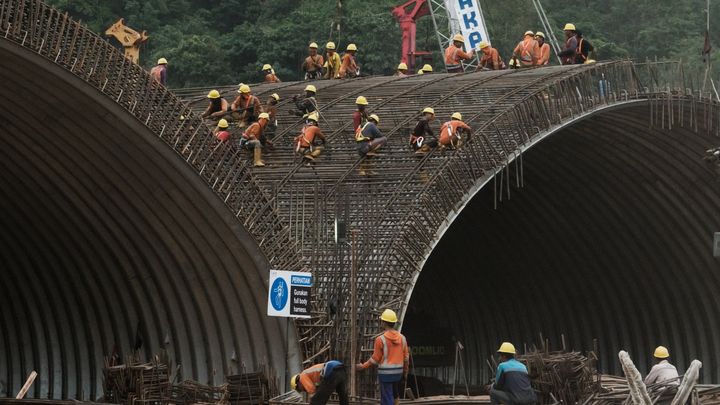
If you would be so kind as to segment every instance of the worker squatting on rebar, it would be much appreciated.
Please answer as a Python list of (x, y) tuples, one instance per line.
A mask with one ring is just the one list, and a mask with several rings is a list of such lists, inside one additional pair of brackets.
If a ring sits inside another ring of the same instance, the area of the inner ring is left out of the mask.
[(537, 402), (537, 396), (531, 385), (531, 381), (526, 366), (522, 363), (515, 359), (516, 350), (513, 344), (508, 342), (503, 342), (497, 352), (499, 357), (500, 362), (497, 369), (494, 383), (486, 387), (490, 394), (490, 399), (492, 404), (518, 405), (533, 404)]
[(263, 112), (259, 116), (257, 121), (252, 123), (243, 133), (239, 143), (239, 147), (242, 148), (253, 151), (254, 165), (256, 167), (262, 167), (266, 165), (262, 160), (262, 149), (267, 142), (265, 135), (265, 130), (269, 121), (269, 117), (268, 113)]
[(239, 94), (231, 105), (232, 118), (238, 122), (238, 128), (244, 128), (257, 120), (259, 116), (263, 111), (262, 105), (256, 96), (252, 95), (250, 86), (245, 84), (241, 84), (238, 91)]
[(435, 114), (434, 109), (430, 107), (426, 107), (422, 112), (422, 115), (410, 135), (410, 145), (417, 154), (423, 154), (438, 146), (438, 142), (429, 124), (435, 119)]
[(462, 116), (460, 112), (456, 112), (451, 115), (451, 120), (444, 123), (441, 127), (440, 131), (439, 144), (442, 149), (449, 148), (460, 148), (464, 142), (467, 142), (471, 133), (471, 128), (462, 121)]
[(297, 109), (289, 109), (289, 114), (302, 117), (306, 120), (308, 116), (314, 112), (318, 112), (319, 110), (318, 104), (315, 97), (317, 92), (315, 85), (307, 85), (304, 90), (306, 94), (302, 95), (294, 95), (292, 99)]
[(326, 140), (319, 127), (318, 126), (319, 114), (317, 111), (312, 113), (307, 117), (306, 124), (299, 135), (295, 139), (296, 145), (295, 152), (303, 158), (309, 166), (315, 159), (319, 157), (323, 150)]

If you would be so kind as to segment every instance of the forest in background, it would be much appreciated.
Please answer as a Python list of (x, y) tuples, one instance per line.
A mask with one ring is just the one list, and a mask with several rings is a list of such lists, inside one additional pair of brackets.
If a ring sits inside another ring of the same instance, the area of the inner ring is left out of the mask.
[[(141, 64), (149, 69), (160, 56), (169, 59), (169, 86), (177, 88), (261, 81), (260, 68), (265, 63), (271, 64), (283, 81), (302, 79), (301, 64), (310, 42), (315, 41), (323, 48), (328, 39), (337, 42), (340, 50), (353, 41), (359, 48), (357, 58), (364, 74), (392, 74), (399, 60), (401, 49), (401, 31), (389, 10), (404, 0), (343, 0), (342, 13), (338, 13), (335, 0), (48, 0), (52, 4), (100, 33), (122, 16), (131, 28), (148, 31), (151, 39), (141, 52)], [(559, 39), (563, 38), (561, 28), (565, 22), (573, 22), (595, 46), (599, 59), (626, 58), (641, 59), (683, 59), (691, 68), (702, 69), (702, 52), (706, 23), (706, 0), (544, 0), (543, 4)], [(505, 59), (526, 30), (541, 30), (539, 20), (530, 0), (480, 0), (492, 43)], [(430, 16), (418, 21), (417, 48), (434, 52), (433, 65), (441, 69), (442, 63)], [(711, 40), (714, 46), (720, 46), (716, 29), (720, 29), (720, 4), (713, 4), (711, 11)], [(341, 31), (330, 37), (332, 23), (340, 20)], [(713, 48), (712, 58), (714, 67), (720, 60), (719, 53)]]

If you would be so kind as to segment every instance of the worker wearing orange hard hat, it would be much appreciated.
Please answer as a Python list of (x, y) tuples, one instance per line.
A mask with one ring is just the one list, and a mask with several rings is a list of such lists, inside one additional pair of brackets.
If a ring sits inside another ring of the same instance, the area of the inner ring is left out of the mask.
[(462, 48), (464, 44), (464, 38), (460, 33), (453, 36), (453, 43), (445, 51), (445, 63), (448, 73), (462, 73), (463, 71), (462, 61), (472, 59), (475, 50), (471, 50), (468, 54)]
[(357, 46), (352, 43), (347, 46), (345, 54), (343, 55), (342, 62), (339, 73), (339, 77), (342, 79), (347, 78), (353, 78), (358, 76), (359, 74), (358, 66), (355, 57), (357, 50)]
[(537, 402), (537, 396), (531, 385), (531, 381), (526, 366), (522, 363), (515, 359), (516, 350), (513, 344), (508, 342), (503, 342), (497, 352), (499, 357), (500, 364), (498, 365), (494, 383), (489, 388), (491, 404), (496, 405), (498, 404), (511, 405), (533, 404)]
[(539, 48), (539, 58), (536, 65), (541, 66), (548, 65), (550, 60), (550, 45), (545, 42), (545, 34), (539, 31), (535, 34), (535, 38), (538, 44)]
[(277, 83), (281, 82), (281, 81), (270, 64), (265, 64), (262, 68), (262, 72), (264, 76), (264, 83)]
[(402, 378), (406, 378), (409, 370), (409, 351), (406, 338), (394, 328), (399, 319), (392, 309), (385, 309), (381, 315), (380, 319), (384, 332), (375, 339), (372, 356), (364, 363), (356, 365), (356, 369), (360, 371), (373, 367), (378, 367), (378, 379), (380, 386), (381, 405), (393, 405), (399, 396)]
[(309, 55), (305, 59), (303, 63), (302, 68), (305, 73), (305, 80), (313, 80), (322, 78), (322, 73), (324, 62), (323, 56), (318, 54), (318, 47), (317, 43), (313, 42), (309, 44)]
[(246, 84), (240, 84), (238, 91), (239, 94), (231, 105), (232, 115), (234, 119), (238, 121), (238, 127), (242, 128), (257, 120), (258, 115), (263, 112), (262, 106), (258, 98), (252, 94), (250, 86)]
[(222, 97), (218, 90), (214, 89), (208, 93), (207, 97), (209, 101), (209, 105), (208, 106), (201, 116), (203, 118), (219, 118), (227, 114), (230, 109), (229, 103)]
[(150, 72), (151, 76), (162, 85), (166, 85), (167, 79), (167, 69), (168, 61), (164, 57), (157, 60), (157, 65), (152, 68)]
[(493, 48), (487, 41), (482, 41), (479, 43), (479, 47), (483, 55), (480, 60), (478, 65), (477, 70), (498, 70), (505, 69), (505, 65), (497, 49)]
[(679, 375), (675, 366), (670, 363), (670, 354), (668, 349), (664, 346), (658, 346), (654, 351), (653, 356), (655, 364), (654, 365), (646, 377), (644, 381), (646, 385), (661, 383), (665, 383), (671, 385), (679, 385)]
[(240, 147), (250, 150), (253, 150), (254, 154), (254, 167), (261, 167), (266, 165), (262, 160), (262, 149), (265, 138), (264, 132), (269, 120), (269, 115), (263, 112), (259, 116), (257, 122), (253, 122), (242, 134), (242, 138), (240, 142)]
[(334, 42), (328, 42), (326, 45), (326, 55), (324, 67), (325, 71), (324, 76), (325, 79), (335, 79), (339, 78), (339, 74), (342, 63), (341, 59), (336, 50), (336, 46)]
[(523, 40), (518, 43), (513, 52), (512, 59), (519, 63), (521, 67), (530, 67), (536, 65), (540, 55), (540, 50), (537, 42), (535, 39), (535, 32), (527, 30), (524, 35)]
[(451, 120), (444, 123), (441, 127), (439, 141), (441, 147), (459, 148), (465, 139), (465, 136), (470, 134), (471, 128), (463, 122), (461, 113), (456, 112), (451, 115)]

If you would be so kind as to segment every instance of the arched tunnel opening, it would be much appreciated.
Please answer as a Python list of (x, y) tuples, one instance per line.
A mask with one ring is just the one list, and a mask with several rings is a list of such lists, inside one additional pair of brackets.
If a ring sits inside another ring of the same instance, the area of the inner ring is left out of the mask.
[[(616, 357), (619, 350), (627, 350), (643, 374), (648, 372), (656, 345), (667, 345), (681, 374), (694, 358), (703, 361), (702, 382), (717, 382), (719, 378), (720, 276), (717, 258), (713, 257), (713, 233), (720, 230), (720, 182), (702, 158), (704, 151), (717, 143), (717, 139), (691, 128), (691, 116), (677, 117), (673, 129), (650, 128), (648, 105), (622, 108), (594, 115), (547, 137), (522, 155), (524, 188), (516, 189), (516, 165), (510, 164), (511, 189), (493, 209), (500, 187), (491, 180), (475, 195), (445, 233), (423, 267), (411, 297), (402, 328), (413, 350), (416, 373), (452, 384), (457, 340), (465, 347), (461, 354), (469, 382), (477, 387), (487, 383), (494, 374), (486, 362), (502, 341), (513, 341), (518, 348), (540, 346), (541, 335), (550, 341), (550, 349), (560, 349), (563, 336), (568, 350), (591, 351), (597, 338), (600, 372), (623, 375)], [(456, 382), (462, 384), (462, 372)]]

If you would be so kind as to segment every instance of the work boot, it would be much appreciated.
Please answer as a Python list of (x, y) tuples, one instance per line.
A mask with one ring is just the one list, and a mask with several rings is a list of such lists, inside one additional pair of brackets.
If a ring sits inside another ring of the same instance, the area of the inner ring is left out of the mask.
[(257, 167), (263, 167), (266, 165), (265, 164), (262, 160), (262, 153), (261, 148), (255, 146), (254, 151), (254, 166)]
[(312, 151), (310, 155), (314, 158), (318, 158), (322, 151), (321, 149), (316, 149)]
[(414, 153), (419, 154), (423, 154), (428, 153), (431, 149), (428, 145), (424, 145)]

